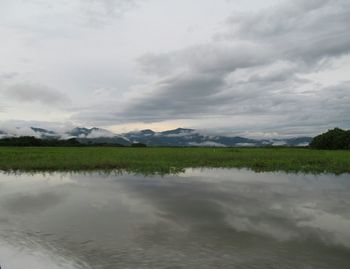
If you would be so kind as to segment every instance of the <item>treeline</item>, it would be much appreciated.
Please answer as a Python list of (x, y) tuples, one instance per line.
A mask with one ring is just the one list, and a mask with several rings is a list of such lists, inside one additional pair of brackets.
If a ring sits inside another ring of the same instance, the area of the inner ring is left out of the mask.
[(25, 136), (23, 137), (16, 137), (4, 138), (0, 140), (0, 146), (8, 146), (29, 147), (57, 147), (62, 146), (60, 147), (69, 146), (69, 147), (76, 146), (81, 146), (81, 143), (80, 143), (75, 139), (74, 138), (66, 140), (48, 139), (40, 139), (35, 137), (29, 136)]
[(335, 128), (335, 129), (330, 130), (327, 132), (315, 137), (310, 144), (311, 149), (312, 148), (318, 149), (337, 150), (349, 150), (350, 148), (350, 130), (343, 130), (339, 128)]
[[(0, 147), (8, 147), (6, 146), (13, 147), (11, 146), (18, 147), (83, 147), (102, 146), (121, 147), (125, 146), (117, 143), (112, 144), (98, 143), (94, 144), (90, 144), (80, 143), (77, 139), (73, 138), (65, 140), (53, 139), (40, 139), (35, 137), (29, 136), (25, 136), (21, 137), (13, 137), (0, 139)], [(135, 143), (130, 145), (132, 147), (146, 147), (146, 145), (139, 143)]]

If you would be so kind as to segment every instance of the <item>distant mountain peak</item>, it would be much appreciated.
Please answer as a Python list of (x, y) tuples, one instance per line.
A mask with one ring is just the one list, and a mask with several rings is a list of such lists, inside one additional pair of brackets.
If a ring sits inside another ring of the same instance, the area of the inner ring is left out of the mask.
[(176, 129), (170, 130), (161, 132), (161, 133), (166, 135), (167, 134), (176, 134), (191, 133), (195, 131), (194, 129), (178, 128)]
[(46, 129), (34, 127), (30, 127), (31, 129), (32, 130), (37, 133), (48, 134), (54, 135), (57, 134), (53, 131), (48, 130)]
[(178, 128), (171, 131), (176, 132), (194, 132), (195, 130), (194, 129), (184, 128)]
[(117, 135), (107, 130), (95, 127), (90, 128), (80, 127), (76, 127), (74, 128), (68, 132), (66, 133), (68, 134), (75, 137), (80, 137), (84, 136), (86, 137), (94, 133), (99, 132), (101, 136), (105, 135), (109, 136), (113, 136), (113, 135), (117, 136)]
[(155, 132), (153, 130), (149, 129), (146, 129), (139, 131), (139, 133), (146, 134), (155, 134)]

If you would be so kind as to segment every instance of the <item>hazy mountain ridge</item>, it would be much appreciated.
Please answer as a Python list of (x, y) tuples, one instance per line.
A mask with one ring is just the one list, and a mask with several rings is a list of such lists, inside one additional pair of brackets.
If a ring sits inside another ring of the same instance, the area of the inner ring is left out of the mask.
[(294, 146), (304, 146), (309, 144), (313, 138), (309, 137), (301, 137), (282, 139), (254, 139), (237, 136), (232, 137), (228, 136), (213, 136), (200, 133), (193, 129), (188, 129), (178, 128), (178, 129), (160, 132), (155, 132), (149, 129), (136, 132), (131, 132), (123, 134), (126, 137), (135, 142), (143, 143), (152, 146), (211, 146), (220, 147), (259, 146), (277, 145)]
[[(187, 129), (181, 128), (160, 132), (156, 132), (149, 129), (121, 134), (116, 134), (110, 131), (104, 129), (93, 127), (94, 128), (77, 127), (61, 133), (56, 131), (35, 127), (31, 127), (32, 135), (39, 138), (46, 139), (54, 138), (57, 139), (63, 139), (76, 138), (80, 143), (89, 144), (119, 144), (127, 146), (133, 143), (142, 143), (151, 146), (173, 146), (186, 147), (190, 146), (219, 147), (250, 147), (273, 146), (307, 146), (311, 141), (312, 137), (298, 137), (282, 139), (255, 139), (236, 136), (209, 135), (201, 133), (193, 129)], [(12, 133), (5, 130), (0, 130), (0, 137), (17, 137), (22, 135), (17, 132)], [(27, 131), (25, 135), (29, 135)]]

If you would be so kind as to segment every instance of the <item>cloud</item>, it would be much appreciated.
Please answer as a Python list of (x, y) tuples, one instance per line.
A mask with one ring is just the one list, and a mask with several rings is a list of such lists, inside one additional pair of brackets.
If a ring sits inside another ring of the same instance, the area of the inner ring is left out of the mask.
[(227, 147), (223, 144), (218, 143), (216, 142), (210, 141), (206, 141), (202, 143), (190, 142), (189, 145), (197, 147)]
[(0, 81), (3, 80), (9, 80), (14, 78), (19, 75), (17, 74), (19, 73), (13, 72), (10, 72), (6, 73), (0, 73)]
[(6, 199), (2, 202), (2, 206), (7, 210), (16, 214), (29, 214), (38, 213), (51, 208), (57, 205), (62, 202), (65, 195), (63, 194), (52, 192), (43, 192), (45, 193), (33, 194), (18, 194), (15, 196)]
[(98, 130), (92, 130), (91, 133), (86, 136), (86, 138), (91, 138), (89, 139), (104, 137), (104, 138), (109, 137), (114, 137), (117, 135), (113, 133), (106, 130), (100, 129), (96, 129)]
[[(93, 126), (108, 126), (121, 123), (132, 124), (138, 123), (183, 122), (185, 127), (206, 128), (229, 128), (243, 131), (258, 128), (257, 132), (271, 133), (282, 129), (293, 128), (293, 133), (307, 128), (318, 129), (334, 125), (345, 128), (350, 126), (344, 115), (348, 113), (346, 102), (349, 95), (349, 83), (343, 80), (350, 65), (350, 2), (346, 0), (321, 0), (271, 1), (279, 4), (269, 8), (248, 13), (234, 13), (226, 18), (221, 9), (231, 6), (218, 1), (209, 23), (203, 23), (206, 15), (197, 15), (193, 5), (185, 1), (171, 3), (165, 11), (159, 1), (148, 2), (137, 0), (81, 0), (48, 2), (43, 0), (4, 0), (0, 12), (1, 22), (0, 33), (8, 37), (1, 51), (5, 70), (19, 72), (0, 74), (2, 104), (11, 107), (12, 101), (21, 102), (19, 107), (0, 116), (4, 118), (21, 118), (25, 115), (33, 119), (46, 120), (47, 107), (36, 106), (38, 103), (66, 109), (59, 116), (55, 111), (50, 115), (53, 121), (69, 118), (78, 124)], [(68, 96), (44, 85), (52, 85), (69, 96), (71, 92), (75, 107), (67, 107)], [(137, 5), (141, 7), (118, 23), (118, 19)], [(187, 7), (185, 16), (167, 16), (169, 11), (179, 15)], [(42, 85), (30, 83), (23, 84), (22, 81), (40, 81)], [(215, 18), (223, 20), (220, 25), (213, 25)], [(344, 66), (338, 64), (343, 57), (348, 59)], [(311, 73), (318, 74), (319, 80), (311, 77)], [(71, 52), (71, 57), (66, 56), (67, 49)], [(334, 75), (338, 69), (343, 75)], [(86, 26), (98, 27), (87, 30)], [(241, 9), (239, 4), (234, 10)], [(187, 28), (195, 29), (190, 33)]]
[(138, 0), (79, 0), (79, 5), (83, 13), (83, 16), (86, 21), (88, 25), (97, 26), (103, 25), (107, 23), (111, 20), (122, 16), (126, 12), (135, 6)]
[(36, 121), (13, 120), (12, 120), (8, 120), (4, 121), (0, 121), (0, 131), (4, 131), (5, 133), (14, 135), (15, 136), (31, 136), (40, 137), (40, 134), (34, 131), (33, 131), (32, 127), (41, 128), (61, 134), (71, 130), (76, 127), (74, 123), (70, 122), (58, 122)]
[(216, 73), (214, 74), (222, 75), (240, 68), (245, 68), (262, 64), (272, 57), (274, 52), (269, 48), (253, 42), (243, 40), (235, 42), (225, 40), (223, 41), (215, 42), (194, 46), (170, 53), (161, 54), (157, 55), (153, 54), (147, 54), (139, 58), (142, 70), (149, 72), (153, 71), (157, 74), (164, 74), (165, 70), (167, 71), (167, 75), (171, 75), (172, 73), (185, 72)]
[[(349, 112), (350, 83), (342, 80), (330, 87), (305, 78), (307, 74), (331, 68), (333, 62), (350, 52), (350, 2), (346, 0), (327, 1), (323, 0), (304, 1), (298, 0), (293, 2), (285, 1), (273, 8), (252, 14), (234, 15), (227, 20), (226, 29), (215, 35), (211, 42), (161, 54), (148, 53), (138, 59), (140, 67), (150, 79), (150, 83), (136, 88), (131, 98), (124, 100), (124, 106), (120, 106), (107, 116), (96, 111), (92, 113), (94, 119), (118, 122), (118, 120), (152, 122), (177, 119), (200, 119), (220, 117), (227, 119), (226, 126), (232, 117), (236, 116), (256, 118), (257, 122), (261, 116), (270, 117), (270, 122), (266, 123), (265, 128), (293, 126), (326, 126), (335, 124), (349, 126), (346, 116)], [(80, 115), (76, 113), (75, 118), (79, 119)], [(278, 116), (280, 122), (274, 122)]]
[[(29, 0), (25, 1), (17, 0), (1, 0), (2, 8), (0, 14), (5, 17), (3, 21), (13, 23), (12, 19), (8, 20), (10, 14), (17, 12), (21, 13), (24, 20), (22, 22), (20, 17), (16, 18), (15, 24), (16, 28), (20, 27), (27, 30), (37, 32), (43, 31), (45, 35), (56, 35), (63, 30), (69, 31), (65, 34), (69, 35), (73, 29), (78, 26), (89, 27), (100, 27), (111, 23), (116, 19), (120, 18), (127, 12), (135, 7), (140, 0), (75, 0), (65, 1), (67, 0), (49, 2), (44, 0)], [(50, 33), (53, 29), (57, 32), (54, 33)]]
[(231, 40), (245, 39), (271, 45), (281, 57), (286, 58), (314, 63), (324, 58), (338, 56), (350, 52), (350, 38), (348, 34), (350, 21), (350, 5), (349, 1), (343, 0), (329, 1), (331, 0), (318, 0), (308, 1), (298, 0), (293, 2), (285, 1), (274, 9), (268, 10), (252, 15), (246, 15), (242, 18), (233, 16), (228, 22), (231, 31), (228, 35)]
[(35, 137), (40, 138), (40, 134), (33, 131), (30, 127), (22, 126), (21, 127), (17, 127), (13, 128), (14, 127), (6, 128), (2, 127), (1, 130), (2, 131), (7, 135), (16, 136), (14, 137), (25, 136), (31, 136)]
[(55, 90), (43, 85), (38, 84), (26, 83), (22, 83), (20, 84), (15, 84), (8, 86), (4, 93), (9, 97), (17, 101), (22, 102), (38, 102), (45, 105), (49, 106), (54, 105), (63, 105), (69, 103), (69, 98), (65, 95)]

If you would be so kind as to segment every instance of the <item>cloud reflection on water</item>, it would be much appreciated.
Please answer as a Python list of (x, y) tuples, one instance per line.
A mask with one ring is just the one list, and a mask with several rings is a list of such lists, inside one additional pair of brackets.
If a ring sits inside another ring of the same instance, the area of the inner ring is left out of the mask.
[(193, 169), (179, 175), (145, 177), (127, 174), (119, 175), (106, 175), (98, 173), (84, 174), (16, 175), (0, 175), (0, 238), (6, 238), (13, 234), (20, 234), (12, 244), (33, 240), (44, 247), (51, 246), (69, 260), (82, 261), (96, 268), (109, 268), (133, 266), (147, 268), (164, 268), (171, 266), (182, 268), (207, 268), (253, 267), (262, 262), (270, 268), (286, 265), (296, 268), (307, 265), (314, 269), (315, 264), (323, 264), (317, 268), (335, 267), (334, 260), (326, 258), (331, 254), (337, 261), (336, 268), (345, 268), (349, 262), (350, 246), (350, 194), (349, 175), (338, 176), (324, 175), (296, 175), (280, 173), (256, 173), (244, 170), (206, 169)]

